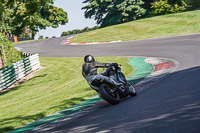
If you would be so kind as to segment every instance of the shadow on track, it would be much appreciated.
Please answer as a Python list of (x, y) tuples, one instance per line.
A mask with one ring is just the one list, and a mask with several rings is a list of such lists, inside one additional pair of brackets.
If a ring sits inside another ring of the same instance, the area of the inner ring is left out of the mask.
[(78, 117), (68, 121), (64, 121), (58, 126), (54, 128), (49, 130), (45, 130), (45, 132), (55, 132), (53, 131), (62, 132), (126, 132), (166, 132), (200, 132), (200, 77), (200, 67), (192, 68), (176, 72), (175, 72), (170, 75), (164, 80), (162, 80), (141, 93), (136, 97), (127, 99), (119, 104), (114, 106), (109, 106), (85, 115), (81, 117)]

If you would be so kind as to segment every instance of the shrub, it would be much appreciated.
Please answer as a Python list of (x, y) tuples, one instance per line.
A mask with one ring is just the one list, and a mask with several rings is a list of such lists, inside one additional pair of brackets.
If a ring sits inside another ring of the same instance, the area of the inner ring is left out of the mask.
[(87, 32), (101, 28), (98, 26), (96, 26), (92, 28), (86, 27), (85, 28), (81, 30), (77, 29), (71, 31), (63, 32), (62, 31), (61, 38), (63, 36), (72, 35), (80, 33)]
[(0, 49), (2, 54), (2, 49), (1, 45), (2, 43), (4, 48), (7, 64), (6, 62), (6, 66), (3, 67), (5, 67), (10, 65), (22, 59), (23, 59), (22, 54), (15, 50), (13, 43), (12, 45), (12, 42), (8, 41), (7, 37), (4, 37), (0, 32)]
[(194, 10), (192, 9), (200, 8), (200, 0), (185, 0), (185, 2), (188, 6), (189, 10)]
[(177, 13), (182, 12), (186, 10), (186, 6), (184, 5), (180, 6), (177, 4), (172, 5), (168, 4), (168, 1), (166, 0), (164, 1), (160, 0), (160, 1), (155, 3), (151, 3), (152, 6), (151, 7), (152, 9), (150, 13), (150, 16), (167, 15), (165, 14)]
[(44, 39), (43, 35), (40, 35), (38, 39), (39, 40)]

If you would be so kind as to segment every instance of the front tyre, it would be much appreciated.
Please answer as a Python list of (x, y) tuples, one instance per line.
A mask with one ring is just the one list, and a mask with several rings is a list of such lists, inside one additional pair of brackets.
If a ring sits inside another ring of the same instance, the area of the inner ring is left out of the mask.
[(128, 82), (127, 82), (129, 90), (129, 95), (132, 96), (136, 96), (137, 94), (137, 92), (133, 85), (132, 85)]
[(119, 103), (120, 102), (120, 98), (118, 93), (109, 91), (111, 90), (111, 87), (105, 84), (101, 84), (99, 90), (99, 91), (101, 98), (105, 100), (111, 104), (113, 104), (114, 105)]

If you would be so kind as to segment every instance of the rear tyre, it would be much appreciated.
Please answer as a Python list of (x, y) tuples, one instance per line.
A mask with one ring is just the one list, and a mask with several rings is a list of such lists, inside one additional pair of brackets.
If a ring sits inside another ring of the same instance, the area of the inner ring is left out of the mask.
[(109, 86), (105, 84), (101, 84), (99, 90), (100, 95), (102, 99), (106, 100), (108, 102), (113, 105), (118, 104), (120, 102), (120, 98), (118, 93), (109, 91), (111, 90), (110, 86)]
[(137, 94), (137, 92), (133, 85), (132, 85), (128, 82), (127, 82), (129, 89), (129, 95), (132, 96), (136, 96)]

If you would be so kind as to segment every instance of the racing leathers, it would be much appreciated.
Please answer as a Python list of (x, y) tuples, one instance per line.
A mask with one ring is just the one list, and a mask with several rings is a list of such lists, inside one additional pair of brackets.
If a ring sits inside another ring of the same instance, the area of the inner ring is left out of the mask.
[[(113, 82), (116, 82), (114, 81), (113, 80), (112, 74), (110, 70), (111, 68), (110, 66), (116, 65), (116, 63), (102, 63), (95, 61), (91, 62), (87, 63), (89, 62), (87, 62), (82, 65), (82, 74), (83, 76), (87, 81), (91, 88), (97, 91), (98, 92), (99, 87), (94, 85), (90, 84), (90, 80), (91, 81), (94, 79), (100, 80), (102, 77)], [(99, 74), (97, 73), (97, 69), (100, 68), (109, 68), (107, 69), (106, 69)]]

